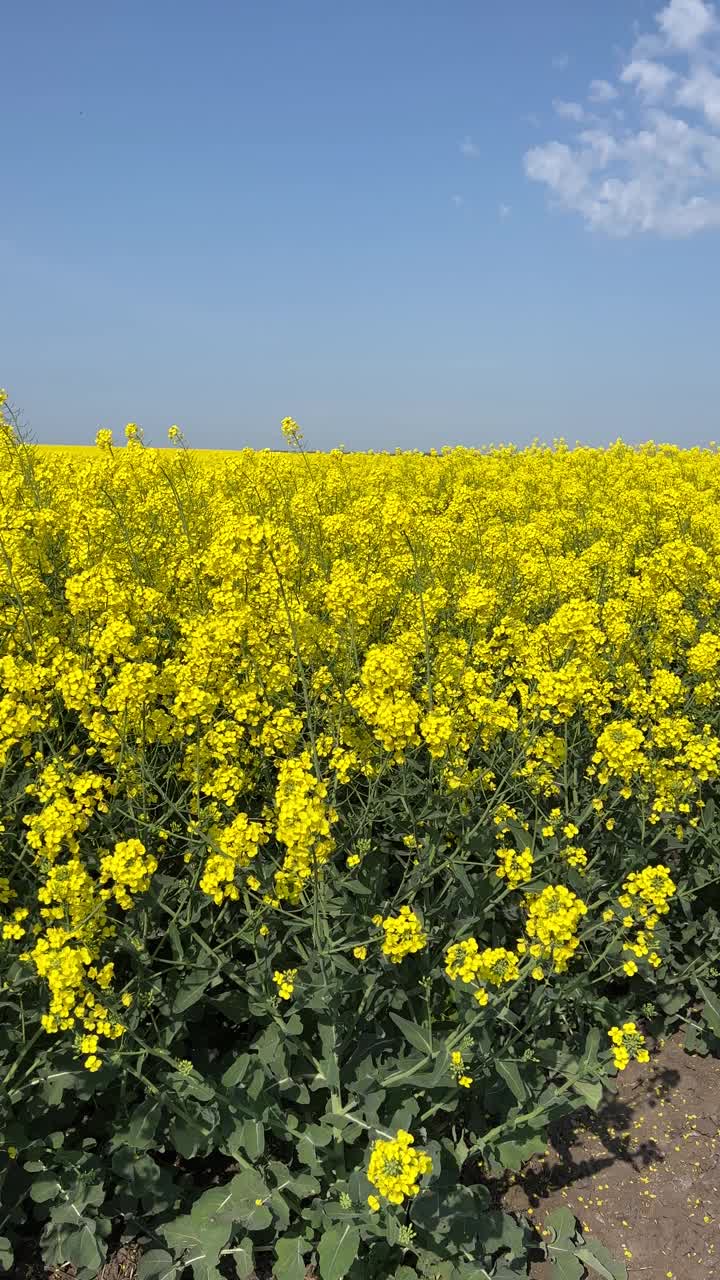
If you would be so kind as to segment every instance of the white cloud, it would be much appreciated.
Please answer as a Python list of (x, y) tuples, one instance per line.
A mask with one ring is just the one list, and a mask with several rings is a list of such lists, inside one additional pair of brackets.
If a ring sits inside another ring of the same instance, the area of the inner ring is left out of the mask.
[(584, 119), (584, 112), (582, 106), (577, 102), (555, 99), (553, 102), (553, 107), (557, 115), (563, 118), (579, 122)]
[(552, 57), (552, 65), (555, 70), (565, 70), (569, 64), (570, 59), (567, 53), (563, 53)]
[(710, 124), (716, 128), (720, 129), (720, 78), (706, 67), (697, 67), (679, 88), (676, 97), (677, 104), (686, 107), (702, 111)]
[(695, 47), (701, 39), (707, 35), (717, 23), (713, 5), (704, 3), (703, 0), (670, 0), (669, 4), (657, 15), (658, 24), (671, 45), (680, 50), (689, 50)]
[(531, 148), (524, 157), (526, 175), (546, 187), (555, 206), (580, 215), (588, 228), (616, 236), (646, 233), (668, 236), (687, 236), (706, 229), (720, 229), (720, 27), (714, 5), (700, 0), (672, 0), (655, 14), (656, 31), (637, 37), (628, 63), (620, 73), (618, 90), (607, 80), (592, 81), (588, 97), (596, 104), (613, 104), (621, 85), (632, 91), (621, 104), (589, 116), (574, 109), (579, 104), (554, 104), (556, 111), (569, 125), (570, 137)]
[(511, 206), (504, 203), (500, 203), (498, 210), (499, 217), (504, 220), (510, 217), (511, 213)]
[(460, 150), (465, 157), (472, 158), (477, 158), (480, 154), (480, 149), (473, 141), (470, 136), (466, 136), (460, 144)]
[(603, 103), (608, 102), (614, 99), (618, 96), (618, 91), (609, 81), (602, 79), (596, 79), (590, 82), (588, 97), (593, 103)]
[(623, 70), (620, 77), (623, 83), (634, 85), (637, 92), (650, 101), (657, 101), (662, 97), (675, 77), (675, 73), (666, 65), (642, 58), (631, 61)]
[(451, 197), (451, 201), (456, 207), (460, 207), (464, 204), (464, 200), (462, 196), (458, 194), (453, 194)]

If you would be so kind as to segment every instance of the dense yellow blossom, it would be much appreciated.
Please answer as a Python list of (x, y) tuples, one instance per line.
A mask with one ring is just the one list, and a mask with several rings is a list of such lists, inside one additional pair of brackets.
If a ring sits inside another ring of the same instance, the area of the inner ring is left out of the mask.
[(528, 917), (525, 928), (528, 937), (532, 940), (528, 950), (535, 959), (548, 961), (557, 973), (563, 973), (579, 944), (577, 931), (583, 916), (587, 913), (587, 906), (577, 895), (562, 885), (549, 885), (537, 895), (528, 895), (526, 899)]
[(427, 938), (419, 918), (411, 908), (404, 904), (397, 916), (390, 916), (382, 920), (381, 924), (385, 934), (382, 946), (383, 953), (394, 964), (400, 964), (408, 955), (418, 952), (426, 946)]
[[(416, 1195), (420, 1188), (420, 1179), (432, 1170), (432, 1158), (425, 1152), (414, 1149), (414, 1136), (400, 1128), (393, 1139), (376, 1141), (372, 1147), (367, 1176), (369, 1181), (384, 1198), (394, 1205), (401, 1205), (405, 1199)], [(369, 1201), (371, 1208), (376, 1209), (376, 1197), (370, 1196)]]
[[(420, 829), (392, 846), (341, 822), (351, 805), (417, 764), (463, 817), (478, 813), (479, 842), (461, 855), (470, 883), (489, 877), (494, 949), (472, 939), (449, 946), (447, 973), (471, 986), (479, 1006), (527, 969), (535, 979), (567, 968), (593, 918), (593, 870), (616, 845), (611, 882), (595, 915), (597, 928), (622, 939), (625, 970), (642, 965), (644, 978), (662, 963), (658, 935), (676, 889), (665, 863), (628, 874), (625, 847), (640, 850), (651, 826), (662, 858), (664, 833), (686, 842), (720, 773), (717, 727), (720, 626), (720, 458), (711, 451), (617, 445), (605, 450), (565, 447), (391, 455), (303, 454), (299, 424), (288, 417), (282, 429), (293, 450), (208, 454), (185, 449), (179, 428), (169, 428), (172, 449), (146, 448), (139, 424), (129, 422), (119, 447), (102, 427), (94, 449), (61, 452), (21, 445), (6, 418), (1, 429), (0, 755), (13, 811), (0, 814), (0, 927), (3, 945), (43, 983), (46, 1031), (69, 1033), (94, 1069), (104, 1041), (124, 1034), (115, 1011), (127, 982), (120, 958), (127, 914), (167, 876), (181, 878), (198, 913), (243, 929), (249, 900), (253, 940), (278, 936), (262, 917), (290, 910), (307, 919), (337, 868), (355, 885), (393, 855), (409, 878), (444, 857)], [(377, 892), (406, 905), (374, 920), (392, 964), (427, 946), (426, 933), (405, 881)], [(570, 888), (583, 873), (588, 907)], [(518, 909), (527, 935), (515, 948)], [(412, 829), (412, 799), (398, 831)], [(286, 990), (295, 973), (278, 970)]]

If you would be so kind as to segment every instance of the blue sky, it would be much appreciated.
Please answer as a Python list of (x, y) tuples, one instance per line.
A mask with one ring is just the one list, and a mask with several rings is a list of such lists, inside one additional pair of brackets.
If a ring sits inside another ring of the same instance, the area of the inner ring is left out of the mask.
[(154, 443), (177, 421), (196, 446), (277, 446), (280, 418), (292, 413), (314, 447), (404, 448), (562, 437), (592, 443), (653, 438), (690, 444), (720, 437), (717, 360), (720, 300), (720, 26), (710, 0), (552, 0), (494, 4), (486, 0), (173, 0), (25, 2), (3, 8), (2, 201), (0, 205), (0, 379), (39, 441), (90, 443), (97, 428), (138, 421)]

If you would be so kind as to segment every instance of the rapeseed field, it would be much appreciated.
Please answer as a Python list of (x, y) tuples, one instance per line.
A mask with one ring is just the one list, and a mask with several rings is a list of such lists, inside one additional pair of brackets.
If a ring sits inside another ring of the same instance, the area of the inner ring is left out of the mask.
[(147, 447), (135, 423), (117, 445), (106, 430), (85, 450), (27, 445), (0, 407), (0, 961), (3, 1013), (0, 1035), (0, 1269), (33, 1218), (47, 1266), (73, 1263), (81, 1280), (97, 1275), (111, 1238), (142, 1240), (141, 1277), (273, 1274), (280, 1280), (384, 1277), (463, 1280), (524, 1274), (533, 1241), (558, 1265), (569, 1249), (594, 1250), (571, 1223), (539, 1242), (530, 1222), (498, 1209), (490, 1184), (544, 1148), (551, 1123), (600, 1098), (631, 1059), (647, 1064), (656, 1037), (691, 1017), (703, 1053), (720, 1037), (718, 978), (720, 828), (715, 807), (720, 758), (720, 456), (712, 449), (551, 446), (390, 454), (308, 453), (295, 421), (283, 421), (286, 451), (195, 452), (172, 426), (166, 448)]

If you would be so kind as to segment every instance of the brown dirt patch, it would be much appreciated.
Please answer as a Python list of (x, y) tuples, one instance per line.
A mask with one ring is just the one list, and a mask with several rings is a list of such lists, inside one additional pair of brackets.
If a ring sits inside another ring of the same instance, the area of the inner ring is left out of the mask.
[[(618, 1079), (618, 1093), (605, 1101), (597, 1113), (587, 1112), (559, 1128), (547, 1153), (516, 1177), (505, 1198), (506, 1207), (518, 1212), (529, 1211), (541, 1234), (549, 1212), (567, 1206), (583, 1225), (584, 1233), (593, 1235), (626, 1264), (630, 1280), (720, 1280), (720, 1060), (686, 1054), (679, 1036), (661, 1045), (646, 1067), (633, 1063)], [(553, 1267), (543, 1263), (531, 1271), (532, 1280), (551, 1280)]]

